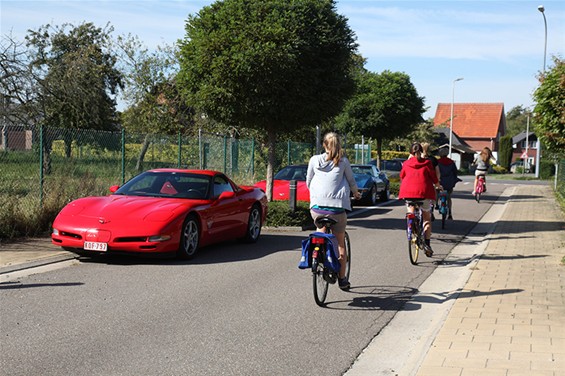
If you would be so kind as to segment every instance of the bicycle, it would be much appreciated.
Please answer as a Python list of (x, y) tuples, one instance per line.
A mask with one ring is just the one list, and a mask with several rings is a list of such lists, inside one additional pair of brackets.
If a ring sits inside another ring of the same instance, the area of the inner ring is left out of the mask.
[[(326, 252), (326, 242), (332, 241), (326, 237), (315, 235), (321, 233), (314, 233), (310, 235), (311, 257), (311, 267), (313, 278), (313, 289), (315, 302), (319, 306), (324, 306), (327, 295), (329, 284), (335, 284), (338, 279), (339, 271), (331, 270), (328, 266), (328, 262)], [(316, 220), (317, 227), (325, 229), (323, 234), (330, 234), (332, 226), (337, 223), (333, 218), (321, 217)], [(351, 261), (351, 249), (349, 235), (345, 231), (345, 247), (347, 258), (345, 277), (349, 280)]]
[(431, 257), (430, 251), (425, 243), (425, 239), (423, 217), (423, 212), (421, 208), (423, 201), (413, 200), (406, 200), (407, 205), (413, 208), (413, 212), (406, 213), (408, 248), (411, 265), (417, 265), (417, 262), (420, 250), (424, 251), (428, 257)]
[(477, 180), (477, 185), (475, 188), (475, 198), (478, 203), (480, 202), (480, 195), (486, 191), (486, 179), (485, 175), (478, 175)]
[(441, 214), (442, 218), (442, 229), (445, 229), (445, 225), (446, 219), (449, 213), (450, 208), (449, 207), (449, 194), (450, 193), (445, 190), (441, 190), (443, 191), (439, 191), (438, 198), (438, 212)]

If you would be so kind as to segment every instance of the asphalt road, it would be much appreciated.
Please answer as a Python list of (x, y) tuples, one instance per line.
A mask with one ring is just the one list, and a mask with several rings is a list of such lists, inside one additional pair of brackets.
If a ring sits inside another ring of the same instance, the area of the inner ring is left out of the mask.
[(256, 245), (229, 243), (202, 249), (196, 259), (190, 262), (120, 258), (83, 259), (80, 263), (61, 269), (22, 277), (0, 286), (0, 369), (2, 374), (13, 375), (343, 375), (366, 346), (387, 324), (399, 309), (418, 310), (420, 304), (408, 301), (442, 259), (482, 217), (508, 184), (490, 179), (488, 190), (480, 204), (474, 202), (468, 181), (459, 184), (454, 194), (454, 219), (443, 231), (436, 221), (432, 243), (436, 254), (433, 259), (424, 258), (419, 266), (410, 266), (404, 229), (404, 206), (394, 199), (381, 207), (355, 210), (349, 221), (352, 250), (351, 292), (343, 292), (331, 285), (326, 308), (319, 308), (313, 300), (311, 273), (297, 268), (300, 255), (300, 241), (308, 236), (308, 231), (264, 233)]

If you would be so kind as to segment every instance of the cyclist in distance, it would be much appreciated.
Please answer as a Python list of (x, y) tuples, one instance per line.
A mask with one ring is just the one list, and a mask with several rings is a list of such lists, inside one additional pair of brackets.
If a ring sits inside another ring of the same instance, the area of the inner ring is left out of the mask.
[[(355, 198), (359, 199), (361, 195), (358, 189), (349, 160), (345, 157), (337, 133), (330, 132), (326, 134), (323, 140), (324, 153), (311, 157), (308, 167), (306, 181), (307, 186), (310, 192), (310, 207), (311, 215), (315, 224), (318, 217), (330, 217), (338, 222), (332, 227), (332, 232), (335, 236), (338, 243), (340, 267), (338, 281), (340, 289), (345, 290), (350, 289), (350, 283), (345, 275), (347, 258), (345, 247), (345, 233), (347, 221), (346, 210), (351, 212), (351, 191)], [(317, 230), (323, 232), (323, 228)]]
[[(494, 157), (490, 148), (484, 147), (478, 156), (474, 159), (473, 165), (476, 165), (475, 177), (474, 182), (472, 195), (476, 194), (476, 189), (478, 181), (478, 176), (482, 175), (486, 176), (491, 164), (491, 162), (495, 162)], [(486, 183), (485, 185), (485, 192), (486, 190)]]
[[(431, 211), (432, 203), (436, 197), (436, 189), (442, 189), (431, 161), (423, 157), (423, 149), (421, 143), (413, 143), (410, 149), (411, 157), (404, 162), (400, 173), (400, 177), (401, 183), (398, 198), (410, 201), (423, 201), (422, 207), (425, 237), (425, 243), (427, 248), (425, 251), (426, 256), (430, 257), (434, 254), (430, 244), (430, 240), (432, 232), (431, 217)], [(406, 205), (408, 211), (411, 212), (415, 209), (412, 206)]]
[(450, 158), (446, 156), (450, 153), (447, 148), (441, 148), (439, 151), (439, 155), (438, 166), (440, 170), (440, 183), (444, 190), (448, 191), (448, 204), (449, 210), (448, 215), (448, 219), (452, 219), (452, 200), (451, 195), (455, 186), (457, 182), (461, 181), (458, 177), (458, 171), (455, 162)]

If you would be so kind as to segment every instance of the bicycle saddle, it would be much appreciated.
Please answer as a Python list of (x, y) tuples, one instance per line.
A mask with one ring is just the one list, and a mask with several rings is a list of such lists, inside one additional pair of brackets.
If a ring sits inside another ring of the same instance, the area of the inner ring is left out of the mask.
[(416, 200), (412, 200), (409, 199), (405, 200), (408, 205), (413, 206), (423, 206), (423, 201)]
[(337, 223), (337, 221), (331, 218), (327, 217), (320, 217), (315, 220), (315, 224), (319, 227), (317, 228), (326, 227), (332, 226)]

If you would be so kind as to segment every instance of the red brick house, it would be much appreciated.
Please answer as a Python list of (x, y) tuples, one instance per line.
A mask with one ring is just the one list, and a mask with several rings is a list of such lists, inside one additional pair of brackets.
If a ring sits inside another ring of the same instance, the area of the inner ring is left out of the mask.
[[(506, 121), (503, 103), (454, 103), (453, 108), (453, 132), (472, 149), (478, 152), (485, 147), (489, 147), (496, 155), (498, 150), (499, 142), (500, 137), (504, 136), (506, 127)], [(434, 122), (434, 127), (445, 127), (449, 128), (450, 124), (451, 110), (451, 103), (439, 103), (437, 107)]]

